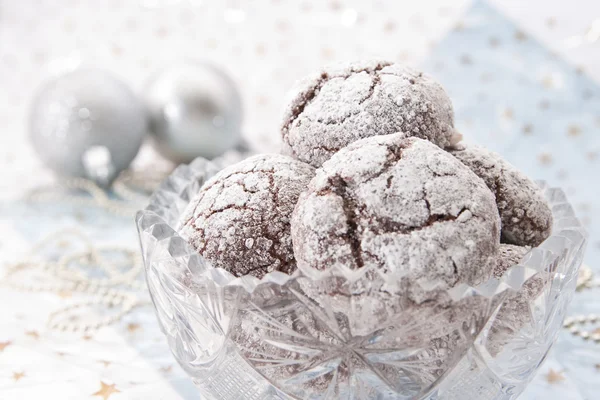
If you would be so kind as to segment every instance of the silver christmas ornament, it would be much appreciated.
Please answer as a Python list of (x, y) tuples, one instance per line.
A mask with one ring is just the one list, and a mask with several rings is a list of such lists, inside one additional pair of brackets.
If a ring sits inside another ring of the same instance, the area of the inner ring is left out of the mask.
[(35, 150), (46, 165), (60, 175), (68, 177), (82, 177), (90, 179), (103, 186), (108, 186), (120, 172), (129, 166), (139, 150), (147, 129), (147, 120), (143, 105), (126, 85), (110, 74), (101, 70), (87, 69), (73, 71), (50, 81), (42, 87), (33, 103), (30, 118), (30, 137)]
[(145, 99), (150, 118), (150, 130), (154, 137), (157, 150), (164, 156), (175, 162), (186, 163), (199, 156), (211, 159), (221, 155), (238, 144), (241, 137), (242, 107), (240, 96), (232, 80), (223, 72), (211, 64), (200, 62), (189, 62), (167, 68), (151, 79), (146, 88)]

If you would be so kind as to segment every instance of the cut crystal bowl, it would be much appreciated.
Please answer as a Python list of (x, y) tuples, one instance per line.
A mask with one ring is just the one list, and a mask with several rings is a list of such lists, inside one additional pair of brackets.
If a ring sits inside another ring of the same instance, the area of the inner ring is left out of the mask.
[(235, 400), (300, 399), (452, 399), (461, 400), (514, 399), (522, 392), (543, 361), (557, 336), (573, 293), (586, 242), (584, 232), (563, 192), (540, 183), (554, 214), (553, 235), (529, 253), (499, 279), (494, 278), (476, 287), (460, 285), (449, 290), (432, 290), (433, 301), (416, 304), (393, 290), (387, 276), (374, 270), (351, 274), (346, 271), (335, 271), (326, 276), (310, 278), (298, 270), (291, 276), (273, 271), (260, 280), (250, 276), (236, 278), (225, 270), (211, 267), (175, 230), (179, 217), (204, 182), (218, 170), (207, 160), (198, 159), (191, 164), (178, 167), (152, 196), (148, 207), (137, 214), (136, 219), (149, 289), (160, 325), (178, 362), (194, 381), (203, 398)]

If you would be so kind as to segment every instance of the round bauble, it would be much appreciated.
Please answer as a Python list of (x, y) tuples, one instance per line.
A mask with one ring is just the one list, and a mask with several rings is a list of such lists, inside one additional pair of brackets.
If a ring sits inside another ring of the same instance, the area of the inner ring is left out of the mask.
[(145, 99), (150, 120), (150, 129), (155, 141), (156, 148), (163, 156), (177, 163), (187, 163), (199, 156), (209, 159), (217, 157), (236, 146), (241, 136), (242, 110), (241, 98), (233, 81), (222, 71), (209, 63), (201, 62), (189, 62), (168, 67), (151, 79), (145, 90)]
[(120, 172), (128, 167), (137, 154), (146, 133), (146, 118), (143, 106), (134, 94), (125, 84), (108, 72), (96, 69), (81, 69), (65, 74), (46, 83), (39, 92), (33, 103), (30, 116), (30, 138), (35, 149), (44, 164), (60, 175), (67, 177), (81, 177), (90, 179), (103, 186), (109, 185)]

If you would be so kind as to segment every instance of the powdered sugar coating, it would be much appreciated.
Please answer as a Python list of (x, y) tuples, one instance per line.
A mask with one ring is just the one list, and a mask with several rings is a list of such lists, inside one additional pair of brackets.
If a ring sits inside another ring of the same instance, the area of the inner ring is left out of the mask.
[(539, 187), (526, 176), (495, 153), (478, 146), (461, 146), (457, 149), (450, 152), (483, 179), (495, 196), (502, 223), (501, 238), (503, 242), (523, 246), (536, 246), (543, 242), (551, 233), (553, 219), (551, 210), (544, 198)]
[(222, 170), (204, 185), (183, 214), (180, 221), (180, 234), (214, 266), (225, 269), (236, 276), (251, 275), (261, 278), (267, 273), (275, 270), (290, 273), (296, 268), (290, 234), (290, 217), (299, 195), (314, 175), (313, 167), (286, 156), (273, 154), (261, 154), (249, 158)]
[(490, 277), (494, 268), (498, 251), (500, 222), (493, 195), (480, 178), (449, 154), (427, 141), (415, 138), (405, 138), (402, 133), (363, 139), (352, 144), (337, 153), (318, 170), (307, 191), (302, 194), (292, 216), (292, 237), (298, 267), (307, 273), (314, 270), (374, 268), (383, 273), (393, 274), (411, 286), (448, 288), (460, 283), (477, 284)]
[(499, 255), (497, 264), (494, 273), (495, 277), (501, 278), (508, 269), (513, 266), (519, 263), (523, 258), (532, 248), (528, 246), (522, 246), (507, 244), (501, 244), (499, 250)]
[(427, 139), (443, 148), (453, 144), (453, 111), (451, 102), (441, 85), (425, 74), (404, 66), (383, 61), (367, 61), (328, 67), (298, 83), (284, 112), (281, 131), (286, 151), (295, 157), (314, 166), (318, 167), (338, 150), (355, 141), (367, 137), (403, 132), (407, 135)]

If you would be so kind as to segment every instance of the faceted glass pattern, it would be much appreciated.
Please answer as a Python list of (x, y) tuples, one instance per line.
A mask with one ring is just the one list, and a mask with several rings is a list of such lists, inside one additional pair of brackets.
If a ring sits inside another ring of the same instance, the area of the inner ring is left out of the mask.
[(461, 400), (514, 399), (521, 393), (538, 368), (555, 340), (574, 290), (585, 245), (585, 234), (561, 190), (541, 185), (554, 213), (554, 234), (540, 246), (532, 250), (500, 279), (492, 279), (477, 287), (461, 285), (450, 290), (432, 292), (433, 301), (417, 304), (402, 296), (391, 294), (389, 277), (377, 270), (339, 271), (315, 280), (298, 271), (292, 276), (277, 272), (270, 273), (261, 280), (250, 276), (237, 278), (224, 270), (211, 267), (175, 230), (180, 215), (203, 183), (217, 171), (207, 160), (198, 159), (191, 164), (178, 167), (151, 198), (149, 206), (136, 216), (148, 284), (160, 325), (178, 362), (192, 378), (204, 398), (236, 400), (301, 399), (452, 399)]

